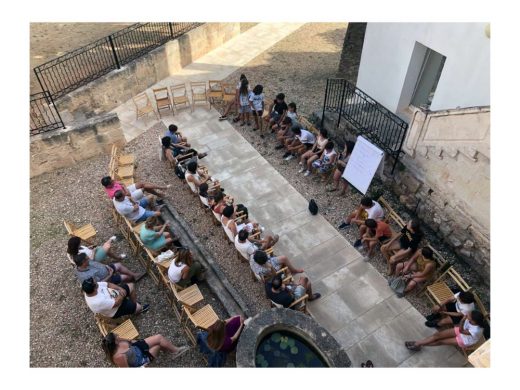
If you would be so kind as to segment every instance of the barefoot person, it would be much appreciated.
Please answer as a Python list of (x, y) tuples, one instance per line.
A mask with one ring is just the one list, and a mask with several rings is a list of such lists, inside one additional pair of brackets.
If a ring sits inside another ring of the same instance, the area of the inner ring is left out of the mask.
[(333, 185), (328, 185), (326, 189), (330, 192), (338, 190), (339, 184), (342, 183), (342, 190), (340, 196), (345, 195), (348, 189), (348, 182), (342, 176), (355, 145), (355, 143), (351, 141), (346, 141), (343, 151), (338, 158), (337, 164), (333, 176)]
[(395, 272), (395, 276), (403, 274), (407, 282), (404, 294), (412, 291), (421, 283), (423, 283), (429, 280), (434, 276), (436, 268), (436, 264), (433, 258), (433, 252), (429, 247), (425, 247), (417, 251), (407, 262), (397, 264)]
[(108, 358), (118, 367), (141, 367), (149, 363), (158, 357), (160, 351), (167, 351), (172, 353), (173, 360), (189, 350), (190, 346), (182, 346), (178, 347), (174, 345), (168, 340), (160, 334), (137, 340), (130, 340), (122, 338), (111, 332), (102, 339), (102, 346)]
[(453, 345), (462, 348), (470, 347), (478, 342), (483, 335), (485, 323), (484, 315), (481, 312), (474, 310), (463, 317), (459, 325), (452, 328), (440, 331), (428, 337), (418, 341), (406, 341), (404, 346), (413, 351), (418, 351), (424, 346)]
[(171, 187), (170, 185), (162, 186), (147, 182), (140, 182), (127, 186), (122, 185), (120, 182), (112, 180), (111, 176), (106, 176), (101, 179), (101, 184), (102, 184), (107, 195), (111, 199), (113, 199), (117, 191), (123, 191), (124, 196), (131, 197), (133, 200), (138, 201), (142, 199), (144, 195), (143, 191), (148, 192), (161, 198), (165, 197), (166, 195), (156, 190), (165, 190)]
[(258, 249), (265, 250), (273, 246), (278, 242), (279, 236), (277, 235), (271, 236), (269, 235), (262, 239), (255, 239), (251, 238), (249, 233), (246, 229), (242, 229), (235, 237), (235, 247), (240, 254), (246, 259), (249, 260), (250, 256)]
[(385, 243), (392, 238), (392, 231), (390, 227), (386, 222), (380, 220), (378, 221), (368, 218), (364, 222), (364, 226), (367, 228), (365, 233), (362, 237), (361, 242), (367, 252), (367, 257), (370, 258), (374, 255), (374, 249), (378, 243), (384, 244)]

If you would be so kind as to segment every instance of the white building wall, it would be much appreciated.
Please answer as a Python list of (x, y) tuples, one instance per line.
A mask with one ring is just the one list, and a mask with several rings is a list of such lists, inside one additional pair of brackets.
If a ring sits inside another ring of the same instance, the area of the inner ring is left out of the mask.
[[(486, 106), (490, 105), (490, 41), (485, 33), (486, 23), (368, 23), (365, 35), (364, 43), (357, 81), (357, 86), (392, 111), (397, 112), (409, 104), (409, 98), (403, 90), (416, 41), (447, 57), (430, 109), (432, 111), (459, 107)], [(406, 88), (413, 88), (414, 84), (408, 80)]]

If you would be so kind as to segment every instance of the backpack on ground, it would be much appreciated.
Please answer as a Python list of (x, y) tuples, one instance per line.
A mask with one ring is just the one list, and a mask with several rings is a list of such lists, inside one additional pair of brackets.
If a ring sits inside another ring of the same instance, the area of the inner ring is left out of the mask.
[(391, 277), (388, 281), (390, 288), (396, 293), (397, 297), (402, 298), (404, 295), (404, 291), (406, 287), (406, 282), (403, 276), (399, 276), (395, 277)]
[(309, 202), (309, 204), (308, 208), (311, 214), (313, 215), (317, 215), (318, 211), (318, 206), (315, 200), (313, 199), (312, 198)]
[(186, 179), (185, 178), (185, 172), (186, 170), (181, 164), (177, 164), (175, 167), (175, 173), (178, 178), (182, 180)]

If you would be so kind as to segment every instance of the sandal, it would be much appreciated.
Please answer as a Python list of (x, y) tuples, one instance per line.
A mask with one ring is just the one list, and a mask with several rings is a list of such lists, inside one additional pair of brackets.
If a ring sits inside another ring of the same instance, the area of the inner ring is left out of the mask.
[(420, 346), (416, 346), (415, 341), (406, 341), (405, 343), (405, 347), (410, 350), (414, 351), (418, 351), (422, 348)]

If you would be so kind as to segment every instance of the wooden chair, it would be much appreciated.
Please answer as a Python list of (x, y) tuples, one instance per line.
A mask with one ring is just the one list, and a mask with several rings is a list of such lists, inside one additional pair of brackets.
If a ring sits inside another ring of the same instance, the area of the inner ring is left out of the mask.
[(120, 166), (131, 165), (135, 165), (135, 157), (133, 154), (123, 155), (121, 154), (121, 150), (114, 144), (112, 147), (111, 156), (117, 161), (117, 165)]
[(469, 286), (460, 275), (453, 267), (449, 267), (446, 271), (442, 273), (438, 279), (432, 284), (426, 287), (425, 293), (427, 297), (434, 305), (438, 305), (445, 300), (454, 296), (452, 291), (446, 281), (447, 277), (453, 283), (457, 285), (462, 291), (466, 291), (471, 290)]
[(178, 106), (182, 105), (186, 106), (190, 106), (190, 102), (187, 93), (186, 85), (184, 84), (175, 84), (170, 86), (170, 90), (173, 104), (173, 108), (176, 110)]
[(210, 106), (210, 110), (212, 106), (221, 105), (223, 102), (223, 93), (222, 82), (218, 80), (209, 80), (209, 89), (208, 93), (207, 93)]
[[(223, 93), (222, 94), (222, 103), (225, 105), (236, 100), (236, 85), (235, 85), (231, 83), (221, 83)], [(237, 113), (238, 107), (235, 108), (235, 113)]]
[(87, 242), (92, 245), (93, 243), (92, 239), (96, 236), (97, 232), (93, 226), (93, 225), (89, 223), (78, 228), (74, 225), (68, 221), (64, 220), (64, 224), (66, 228), (67, 232), (70, 236), (76, 236)]
[(95, 320), (98, 327), (103, 337), (104, 337), (111, 332), (115, 334), (124, 339), (133, 340), (138, 338), (139, 334), (138, 330), (130, 319), (114, 319), (103, 316), (99, 314), (95, 314)]
[(192, 95), (191, 109), (192, 113), (197, 102), (201, 102), (205, 104), (209, 104), (209, 100), (208, 99), (206, 82), (190, 82), (191, 91)]
[(405, 222), (390, 205), (382, 196), (380, 196), (377, 201), (385, 210), (385, 217), (384, 221), (388, 223), (394, 222), (399, 228), (400, 229), (406, 224), (406, 220)]
[[(474, 367), (479, 368), (490, 368), (490, 351), (491, 347), (490, 343), (492, 342), (488, 339), (477, 347), (472, 350), (470, 354), (467, 354), (468, 350), (463, 351), (463, 353), (466, 353), (468, 360)], [(476, 343), (479, 344), (481, 343)]]
[(195, 327), (207, 331), (219, 318), (210, 304), (208, 304), (198, 310), (194, 310), (183, 304), (183, 309), (187, 316), (186, 321), (187, 323), (188, 319)]
[[(136, 108), (136, 120), (142, 117), (146, 117), (151, 111), (156, 117), (158, 121), (159, 118), (153, 108), (152, 104), (147, 94), (144, 92), (139, 94), (132, 98), (134, 104)], [(146, 118), (145, 121), (146, 123)]]
[(159, 117), (162, 118), (161, 111), (161, 110), (165, 110), (172, 111), (172, 116), (173, 114), (173, 107), (172, 105), (167, 87), (164, 87), (160, 88), (152, 89), (154, 96), (157, 108), (157, 112), (159, 113)]
[[(301, 297), (290, 304), (287, 308), (292, 309), (303, 312), (304, 314), (308, 314), (307, 305), (308, 300), (309, 298), (308, 294), (306, 294)], [(284, 306), (275, 302), (271, 300), (270, 299), (271, 307), (282, 308), (284, 308)]]

